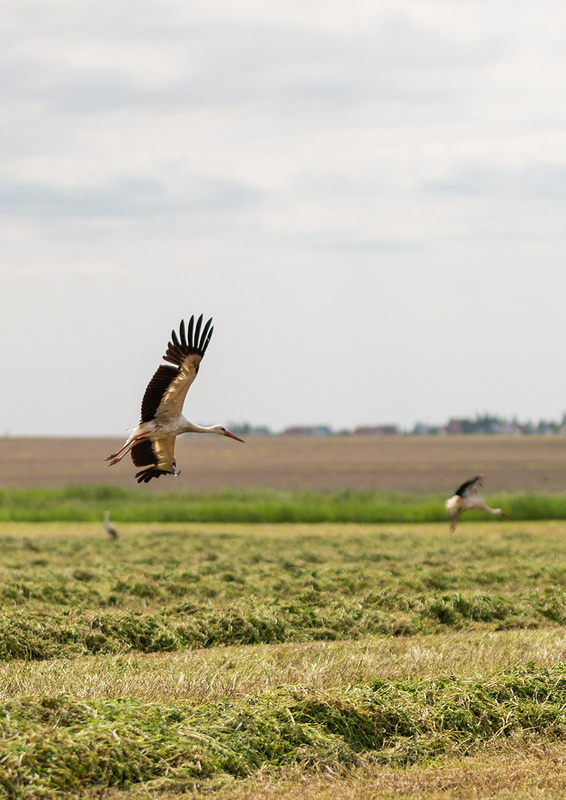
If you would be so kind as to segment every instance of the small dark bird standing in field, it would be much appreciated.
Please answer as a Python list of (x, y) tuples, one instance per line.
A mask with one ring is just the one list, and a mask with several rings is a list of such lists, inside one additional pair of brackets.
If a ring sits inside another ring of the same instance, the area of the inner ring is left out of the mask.
[(477, 493), (478, 487), (483, 485), (486, 474), (480, 474), (464, 483), (456, 490), (455, 494), (446, 501), (446, 507), (449, 511), (451, 518), (450, 530), (454, 532), (461, 514), (468, 510), (480, 510), (488, 512), (501, 517), (509, 517), (500, 509), (493, 509), (489, 507), (483, 497)]
[(185, 332), (185, 321), (180, 322), (179, 337), (174, 330), (163, 359), (174, 366), (160, 365), (147, 386), (142, 403), (140, 424), (130, 429), (132, 433), (121, 448), (106, 459), (112, 465), (118, 463), (129, 451), (134, 465), (145, 468), (136, 473), (137, 482), (147, 482), (164, 474), (178, 475), (174, 454), (175, 440), (179, 434), (191, 432), (200, 433), (212, 433), (229, 437), (241, 442), (245, 441), (221, 425), (201, 426), (187, 420), (182, 414), (185, 397), (198, 372), (199, 365), (206, 352), (213, 330), (211, 318), (202, 328), (203, 314), (196, 321), (192, 315)]
[(109, 512), (105, 510), (104, 515), (104, 526), (109, 535), (111, 539), (116, 540), (118, 539), (118, 532), (114, 525), (110, 522), (109, 517)]

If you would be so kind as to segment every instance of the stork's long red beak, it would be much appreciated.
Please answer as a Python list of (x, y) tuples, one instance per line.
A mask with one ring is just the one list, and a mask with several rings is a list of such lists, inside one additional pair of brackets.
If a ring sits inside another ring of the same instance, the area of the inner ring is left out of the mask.
[(234, 439), (240, 442), (246, 443), (245, 442), (245, 440), (244, 440), (233, 433), (229, 431), (226, 431), (223, 435)]

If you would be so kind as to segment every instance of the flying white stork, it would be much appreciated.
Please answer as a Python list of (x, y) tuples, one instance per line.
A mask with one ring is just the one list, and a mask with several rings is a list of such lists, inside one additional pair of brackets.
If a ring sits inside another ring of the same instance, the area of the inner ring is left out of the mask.
[(509, 517), (500, 508), (494, 509), (489, 507), (483, 497), (477, 493), (478, 487), (483, 485), (486, 474), (480, 474), (464, 483), (456, 490), (455, 494), (446, 501), (446, 506), (449, 511), (451, 518), (451, 523), (450, 530), (454, 532), (461, 514), (468, 510), (480, 510), (504, 517)]
[(109, 512), (105, 510), (104, 515), (103, 523), (104, 521), (104, 526), (111, 539), (116, 540), (119, 538), (117, 529), (115, 527), (110, 521), (109, 516)]
[(106, 459), (112, 465), (118, 463), (129, 451), (134, 465), (145, 468), (136, 473), (137, 482), (147, 482), (164, 474), (178, 475), (174, 454), (175, 440), (179, 434), (191, 432), (220, 434), (241, 442), (245, 441), (221, 425), (201, 426), (186, 419), (182, 414), (185, 397), (198, 372), (199, 365), (207, 349), (213, 330), (211, 318), (202, 329), (202, 313), (196, 323), (192, 315), (185, 331), (184, 320), (180, 322), (179, 338), (173, 329), (164, 360), (176, 366), (160, 365), (146, 388), (142, 403), (140, 424), (130, 429), (131, 434), (121, 448)]

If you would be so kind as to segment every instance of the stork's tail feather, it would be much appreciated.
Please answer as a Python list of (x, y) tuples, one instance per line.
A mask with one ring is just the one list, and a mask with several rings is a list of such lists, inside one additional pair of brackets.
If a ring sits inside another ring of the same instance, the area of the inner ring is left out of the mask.
[(138, 483), (147, 483), (154, 478), (158, 478), (162, 475), (171, 474), (177, 477), (181, 472), (174, 469), (170, 470), (165, 470), (161, 469), (157, 466), (153, 465), (137, 472), (135, 476), (137, 479)]

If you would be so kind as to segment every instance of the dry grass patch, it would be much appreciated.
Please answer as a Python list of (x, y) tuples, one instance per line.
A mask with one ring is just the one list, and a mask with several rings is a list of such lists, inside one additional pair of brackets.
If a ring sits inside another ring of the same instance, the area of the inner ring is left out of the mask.
[[(225, 782), (214, 787), (196, 783), (193, 788), (188, 784), (182, 795), (175, 791), (166, 791), (159, 795), (160, 800), (177, 800), (181, 797), (202, 796), (210, 791), (215, 800), (479, 800), (555, 800), (566, 796), (566, 745), (554, 743), (540, 746), (525, 745), (487, 748), (481, 755), (463, 758), (455, 762), (448, 759), (432, 766), (414, 766), (403, 769), (375, 766), (352, 770), (346, 775), (327, 772), (309, 774), (298, 768), (277, 773), (262, 771), (252, 780)], [(133, 789), (131, 793), (110, 792), (105, 800), (147, 800), (156, 796), (145, 789)], [(94, 793), (84, 796), (92, 800), (101, 796)]]
[(145, 702), (184, 700), (202, 702), (261, 694), (282, 686), (297, 685), (314, 690), (327, 690), (335, 686), (368, 682), (378, 677), (390, 680), (404, 678), (431, 678), (443, 674), (466, 677), (486, 676), (513, 666), (529, 662), (548, 667), (566, 660), (566, 641), (562, 630), (496, 631), (462, 631), (404, 638), (374, 637), (358, 641), (294, 643), (215, 648), (168, 653), (145, 654), (135, 653), (42, 661), (15, 661), (0, 665), (0, 701), (23, 696), (49, 696), (66, 695), (83, 699), (134, 697)]
[(90, 787), (129, 788), (139, 783), (152, 790), (206, 789), (206, 782), (232, 778), (254, 780), (259, 773), (277, 775), (282, 770), (295, 769), (311, 775), (347, 776), (358, 770), (415, 765), (428, 767), (462, 759), (504, 747), (519, 752), (531, 749), (547, 758), (547, 749), (562, 741), (566, 732), (566, 669), (563, 665), (548, 669), (529, 665), (493, 675), (484, 680), (441, 676), (430, 679), (391, 681), (376, 679), (372, 683), (318, 692), (295, 686), (254, 697), (208, 702), (143, 703), (134, 699), (92, 701), (69, 698), (23, 698), (0, 703), (0, 723), (4, 749), (0, 779), (0, 795), (9, 798), (53, 797), (60, 793), (76, 797)]

